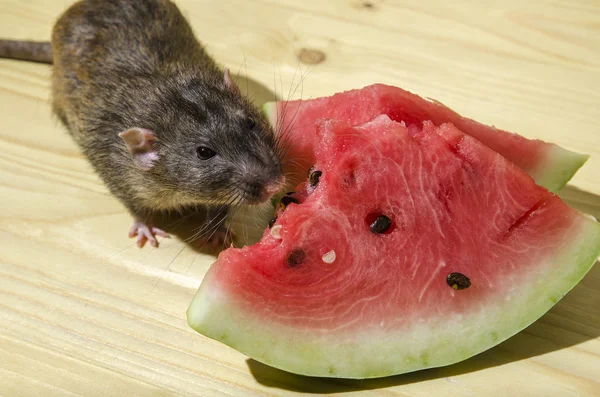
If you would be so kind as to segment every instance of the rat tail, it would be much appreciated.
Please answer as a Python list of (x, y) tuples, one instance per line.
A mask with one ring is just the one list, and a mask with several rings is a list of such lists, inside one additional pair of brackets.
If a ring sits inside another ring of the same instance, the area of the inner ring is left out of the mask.
[(21, 41), (19, 40), (0, 40), (0, 58), (5, 58), (19, 60), (42, 63), (51, 64), (53, 63), (51, 44), (48, 42)]

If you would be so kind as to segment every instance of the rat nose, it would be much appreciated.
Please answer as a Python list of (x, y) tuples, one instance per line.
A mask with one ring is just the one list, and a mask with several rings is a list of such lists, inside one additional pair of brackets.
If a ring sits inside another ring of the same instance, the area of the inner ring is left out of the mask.
[(247, 198), (248, 202), (257, 204), (266, 201), (270, 198), (275, 194), (282, 190), (284, 186), (285, 178), (283, 177), (279, 177), (274, 180), (264, 181), (253, 179), (246, 183), (246, 188)]
[(285, 182), (285, 177), (281, 176), (274, 181), (264, 184), (262, 190), (260, 200), (265, 201), (283, 189)]

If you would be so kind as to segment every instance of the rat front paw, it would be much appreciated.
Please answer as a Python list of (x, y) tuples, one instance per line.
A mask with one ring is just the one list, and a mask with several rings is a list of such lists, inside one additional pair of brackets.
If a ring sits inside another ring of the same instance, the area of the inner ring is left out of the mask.
[(214, 251), (223, 249), (228, 247), (232, 244), (235, 237), (235, 233), (231, 229), (227, 229), (223, 227), (221, 227), (209, 236), (200, 239), (199, 242), (200, 247), (206, 247)]
[(158, 247), (159, 244), (155, 236), (160, 236), (164, 238), (169, 238), (168, 234), (162, 230), (146, 223), (142, 221), (136, 220), (128, 233), (130, 238), (137, 236), (137, 247), (142, 248), (148, 242), (154, 247)]

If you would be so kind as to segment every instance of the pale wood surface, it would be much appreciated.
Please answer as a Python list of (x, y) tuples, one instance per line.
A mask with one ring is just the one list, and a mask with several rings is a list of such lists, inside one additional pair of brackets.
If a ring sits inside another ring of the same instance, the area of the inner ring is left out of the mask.
[[(196, 252), (176, 239), (165, 241), (159, 249), (137, 250), (125, 236), (131, 218), (96, 177), (66, 133), (51, 116), (48, 102), (50, 67), (4, 60), (0, 61), (0, 367), (0, 395), (7, 396), (231, 396), (262, 395), (277, 396), (317, 393), (381, 396), (600, 396), (600, 265), (596, 267), (563, 301), (528, 329), (494, 349), (458, 365), (379, 380), (351, 381), (306, 378), (287, 374), (248, 360), (241, 354), (197, 334), (187, 327), (183, 314), (213, 257)], [(593, 0), (416, 1), (234, 0), (208, 1), (179, 0), (181, 8), (216, 59), (249, 77), (249, 87), (259, 102), (273, 95), (310, 98), (377, 82), (395, 84), (441, 101), (468, 116), (531, 137), (542, 138), (593, 156), (562, 194), (568, 203), (600, 218), (600, 144), (597, 121), (600, 98), (600, 2)], [(47, 40), (54, 19), (71, 2), (0, 0), (0, 37)], [(303, 61), (318, 60), (321, 51), (326, 59), (310, 66), (297, 60), (304, 47)], [(257, 234), (250, 226), (241, 233)]]

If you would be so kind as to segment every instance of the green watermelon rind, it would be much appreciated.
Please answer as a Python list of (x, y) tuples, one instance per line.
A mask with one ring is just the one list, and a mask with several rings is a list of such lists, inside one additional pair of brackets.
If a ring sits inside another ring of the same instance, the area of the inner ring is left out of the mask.
[(273, 128), (276, 128), (277, 112), (277, 102), (273, 101), (269, 102), (265, 102), (261, 107), (261, 110), (263, 114), (267, 117), (267, 119)]
[[(558, 193), (570, 181), (577, 172), (588, 160), (590, 156), (568, 150), (553, 143), (545, 154), (545, 161), (540, 162), (535, 170), (527, 171), (537, 184), (546, 188), (551, 192)], [(278, 113), (277, 108), (278, 102), (272, 101), (264, 103), (261, 109), (275, 130), (277, 129)], [(441, 105), (448, 109), (445, 105)]]
[(394, 333), (372, 332), (347, 338), (335, 332), (302, 331), (274, 323), (267, 318), (257, 318), (252, 313), (243, 310), (220, 289), (215, 274), (218, 270), (214, 264), (206, 275), (187, 311), (188, 324), (199, 333), (223, 343), (262, 363), (293, 373), (311, 376), (365, 379), (400, 374), (428, 368), (450, 365), (465, 360), (498, 344), (524, 329), (545, 314), (585, 276), (600, 255), (600, 224), (574, 211), (577, 218), (569, 234), (570, 240), (562, 244), (569, 247), (546, 258), (554, 258), (531, 268), (552, 270), (541, 274), (520, 274), (517, 279), (521, 285), (515, 285), (520, 292), (509, 301), (499, 301), (497, 307), (486, 306), (472, 315), (435, 324), (431, 323), (416, 324), (412, 330)]
[[(589, 155), (577, 153), (563, 148), (557, 145), (553, 145), (546, 155), (546, 161), (542, 164), (534, 171), (530, 173), (536, 184), (544, 187), (551, 192), (556, 193), (560, 192), (587, 161), (589, 159)], [(548, 170), (552, 170), (550, 173)]]

